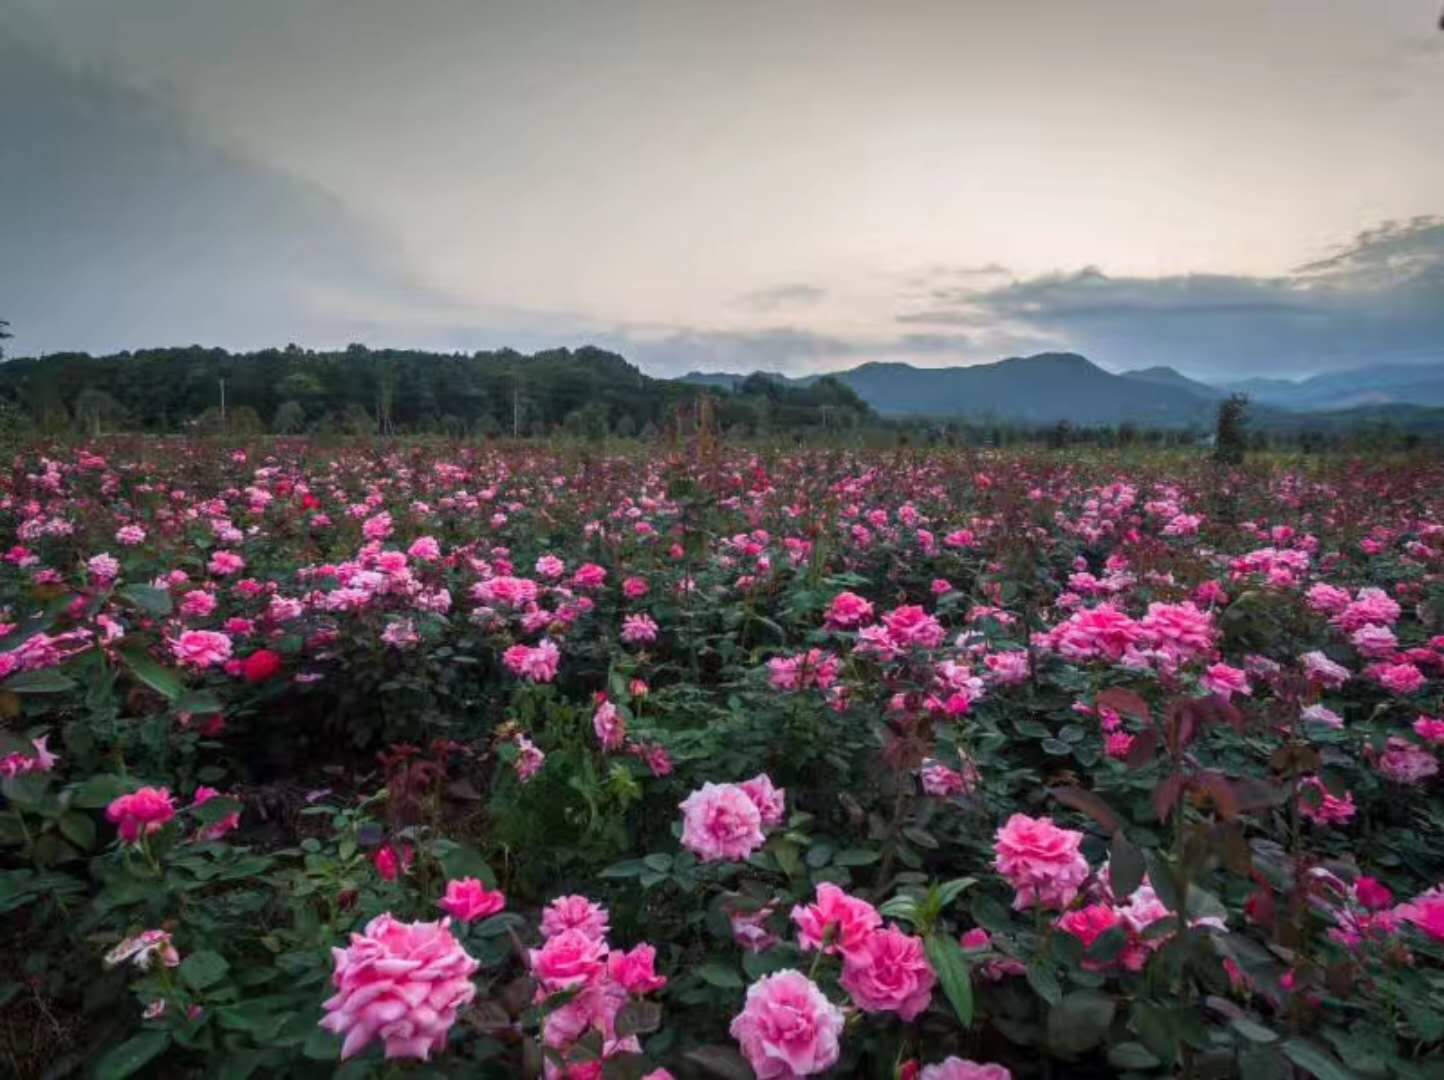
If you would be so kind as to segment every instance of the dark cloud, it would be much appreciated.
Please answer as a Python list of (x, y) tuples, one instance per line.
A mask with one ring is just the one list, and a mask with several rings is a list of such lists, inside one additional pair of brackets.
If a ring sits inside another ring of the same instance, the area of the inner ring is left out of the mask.
[(995, 325), (1058, 340), (1115, 369), (1167, 364), (1201, 377), (1312, 373), (1395, 361), (1444, 360), (1444, 218), (1423, 217), (1369, 229), (1335, 252), (1278, 277), (1195, 274), (1151, 278), (1111, 276), (1094, 267), (1018, 280), (988, 289), (957, 288), (947, 292), (951, 304), (899, 315), (899, 322), (953, 326)]
[(398, 273), (384, 243), (326, 191), (203, 138), (179, 111), (94, 73), (69, 68), (48, 52), (0, 34), (0, 146), (5, 147), (5, 167), (0, 170), (0, 231), (6, 255), (0, 262), (0, 314), (13, 322), (15, 354), (74, 348), (100, 350), (197, 342), (243, 347), (281, 342), (342, 343), (370, 316), (368, 307), (420, 302), (425, 293)]
[(823, 300), (828, 293), (825, 289), (815, 285), (804, 283), (791, 283), (749, 292), (739, 298), (738, 303), (742, 306), (757, 312), (771, 312), (779, 309), (811, 306)]

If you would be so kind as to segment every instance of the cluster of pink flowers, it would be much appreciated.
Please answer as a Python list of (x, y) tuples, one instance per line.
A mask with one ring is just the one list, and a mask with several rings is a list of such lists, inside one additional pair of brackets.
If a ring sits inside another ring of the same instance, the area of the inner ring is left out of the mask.
[(176, 810), (173, 798), (167, 788), (143, 787), (136, 792), (118, 797), (109, 804), (106, 811), (107, 820), (116, 825), (121, 839), (128, 844), (137, 844), (145, 836), (153, 835), (174, 818)]
[[(542, 912), (541, 929), (545, 939), (541, 947), (529, 951), (529, 966), (538, 986), (536, 999), (539, 1004), (558, 994), (569, 993), (569, 999), (545, 1015), (542, 1032), (544, 1044), (565, 1058), (577, 1042), (593, 1030), (601, 1035), (601, 1061), (619, 1054), (640, 1052), (640, 1042), (635, 1034), (620, 1035), (616, 1028), (617, 1016), (630, 1000), (664, 989), (668, 980), (655, 972), (655, 950), (650, 944), (638, 944), (629, 951), (614, 949), (608, 944), (609, 917), (605, 909), (582, 896), (571, 895), (557, 898)], [(545, 1063), (546, 1077), (573, 1076), (569, 1066), (559, 1065), (549, 1054)]]

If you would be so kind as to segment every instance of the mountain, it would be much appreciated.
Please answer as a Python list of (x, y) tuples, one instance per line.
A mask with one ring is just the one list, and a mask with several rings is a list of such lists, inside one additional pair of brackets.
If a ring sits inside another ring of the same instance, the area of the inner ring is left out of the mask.
[(1155, 366), (1150, 368), (1121, 372), (1122, 377), (1155, 384), (1179, 388), (1209, 400), (1218, 400), (1227, 396), (1227, 391), (1212, 385), (1190, 379), (1169, 366)]
[[(1077, 353), (1045, 353), (966, 367), (918, 368), (905, 363), (873, 362), (832, 375), (855, 392), (881, 415), (917, 415), (992, 420), (1039, 426), (1065, 421), (1078, 425), (1116, 425), (1127, 421), (1143, 426), (1206, 426), (1212, 422), (1214, 393), (1174, 372), (1175, 381), (1157, 377), (1127, 377), (1108, 373)], [(719, 387), (742, 376), (695, 373), (685, 379)]]
[(1433, 407), (1444, 406), (1444, 364), (1391, 364), (1323, 374), (1299, 381), (1271, 379), (1252, 379), (1230, 384), (1225, 388), (1246, 393), (1257, 403), (1295, 411), (1323, 411), (1392, 404)]

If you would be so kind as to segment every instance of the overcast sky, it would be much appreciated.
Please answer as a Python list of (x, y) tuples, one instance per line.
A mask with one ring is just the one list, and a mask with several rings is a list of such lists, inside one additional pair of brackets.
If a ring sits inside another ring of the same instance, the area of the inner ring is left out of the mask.
[(11, 354), (172, 344), (406, 345), (458, 349), (606, 344), (660, 375), (699, 369), (812, 371), (889, 358), (940, 366), (1069, 347), (1114, 370), (1165, 363), (1201, 377), (1305, 373), (1380, 362), (1444, 360), (1444, 218), (1444, 122), (1444, 44), (1438, 0), (641, 0), (0, 0), (0, 316), (12, 320)]

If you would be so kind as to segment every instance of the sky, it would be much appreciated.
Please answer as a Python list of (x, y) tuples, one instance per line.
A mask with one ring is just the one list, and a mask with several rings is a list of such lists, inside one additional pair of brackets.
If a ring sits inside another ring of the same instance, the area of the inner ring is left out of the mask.
[(236, 348), (364, 344), (462, 350), (604, 345), (662, 376), (697, 370), (812, 372), (889, 359), (936, 367), (1067, 348), (1115, 371), (1167, 363), (1195, 377), (1293, 376), (1389, 362), (1444, 362), (1444, 46), (1439, 0), (1088, 0), (244, 0), (0, 0), (0, 316), (12, 322), (9, 355), (199, 343)]

